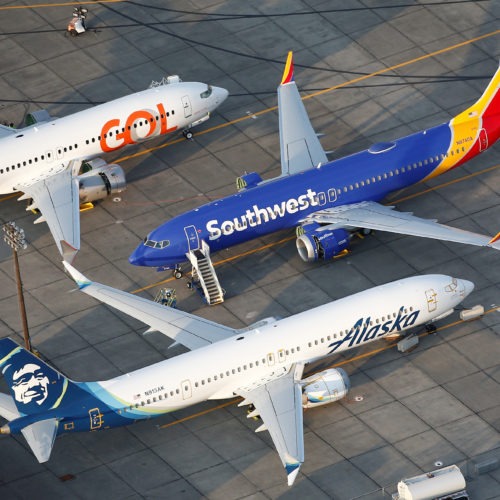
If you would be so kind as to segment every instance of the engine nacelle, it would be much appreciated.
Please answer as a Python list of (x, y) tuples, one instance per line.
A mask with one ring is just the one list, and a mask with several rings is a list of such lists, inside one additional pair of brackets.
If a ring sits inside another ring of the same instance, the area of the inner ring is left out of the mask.
[(302, 380), (303, 388), (302, 404), (303, 408), (310, 408), (327, 404), (340, 400), (346, 396), (350, 388), (350, 383), (348, 375), (344, 370), (340, 369), (329, 369)]
[(116, 164), (105, 164), (107, 165), (98, 167), (78, 176), (80, 203), (86, 203), (104, 199), (108, 196), (125, 190), (126, 186), (125, 174), (122, 168)]
[(299, 255), (305, 262), (311, 262), (319, 260), (329, 260), (343, 251), (349, 249), (350, 245), (350, 237), (348, 232), (344, 229), (324, 230), (325, 231), (317, 230), (305, 232), (296, 239), (296, 244)]

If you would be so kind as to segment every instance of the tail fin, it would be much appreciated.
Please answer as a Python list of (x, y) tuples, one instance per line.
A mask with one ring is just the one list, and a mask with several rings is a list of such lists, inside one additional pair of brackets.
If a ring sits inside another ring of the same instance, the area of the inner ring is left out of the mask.
[(59, 420), (54, 412), (49, 411), (58, 408), (70, 384), (75, 385), (49, 365), (8, 338), (0, 339), (0, 368), (10, 389), (11, 397), (5, 394), (0, 394), (0, 415), (7, 419), (10, 423), (0, 428), (0, 433), (5, 434), (22, 432), (34, 454), (40, 463), (45, 462), (49, 459), (55, 438), (57, 434)]
[(463, 124), (469, 124), (474, 123), (475, 128), (470, 130), (476, 130), (479, 152), (484, 150), (493, 145), (500, 136), (500, 65), (480, 98), (471, 106), (454, 118), (452, 122), (457, 129)]
[(20, 346), (10, 338), (0, 339), (0, 369), (5, 378), (20, 416), (35, 415), (57, 408), (60, 404), (71, 382), (64, 376), (35, 355)]
[(500, 115), (500, 65), (496, 72), (490, 81), (487, 87), (480, 98), (470, 107), (460, 115), (466, 115), (466, 117), (473, 116), (476, 114), (480, 116), (484, 119), (493, 116)]

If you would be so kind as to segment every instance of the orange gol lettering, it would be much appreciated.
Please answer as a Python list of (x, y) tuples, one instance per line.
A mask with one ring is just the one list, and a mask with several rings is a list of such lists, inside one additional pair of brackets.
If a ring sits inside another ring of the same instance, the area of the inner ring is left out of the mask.
[[(120, 120), (115, 118), (108, 121), (102, 126), (100, 137), (100, 145), (103, 152), (111, 152), (119, 149), (126, 145), (138, 142), (138, 137), (133, 138), (133, 133), (135, 129), (134, 124), (139, 120), (144, 120), (145, 124), (149, 124), (149, 130), (141, 139), (147, 138), (153, 135), (159, 124), (160, 124), (159, 136), (177, 130), (177, 125), (168, 129), (165, 109), (161, 102), (156, 105), (158, 111), (159, 121), (150, 111), (144, 110), (138, 110), (131, 113), (127, 118), (123, 129), (120, 128)], [(118, 128), (114, 138), (117, 146), (110, 146), (107, 141), (113, 135), (109, 133), (113, 128)]]

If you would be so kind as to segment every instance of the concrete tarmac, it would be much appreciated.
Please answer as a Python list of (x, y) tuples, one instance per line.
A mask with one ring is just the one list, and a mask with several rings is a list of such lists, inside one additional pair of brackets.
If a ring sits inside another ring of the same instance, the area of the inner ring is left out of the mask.
[[(195, 129), (191, 142), (176, 136), (143, 144), (105, 157), (109, 162), (118, 161), (127, 173), (128, 189), (117, 200), (107, 199), (81, 216), (82, 248), (74, 264), (89, 278), (152, 298), (162, 285), (176, 288), (179, 308), (239, 328), (271, 315), (284, 317), (385, 282), (422, 273), (443, 273), (471, 280), (477, 287), (463, 305), (481, 304), (490, 312), (477, 321), (455, 324), (458, 314), (437, 323), (443, 328), (435, 335), (425, 336), (414, 351), (403, 355), (385, 341), (369, 349), (327, 359), (319, 366), (342, 365), (351, 376), (352, 390), (346, 400), (304, 413), (306, 459), (293, 488), (288, 488), (282, 466), (268, 434), (252, 432), (260, 424), (246, 418), (245, 409), (217, 400), (125, 428), (58, 438), (49, 462), (39, 465), (22, 437), (3, 436), (0, 442), (0, 499), (34, 498), (129, 499), (141, 498), (226, 499), (310, 498), (365, 499), (390, 498), (400, 479), (457, 463), (465, 474), (471, 499), (500, 499), (500, 253), (493, 250), (377, 232), (354, 244), (352, 254), (335, 261), (307, 264), (299, 260), (292, 232), (275, 234), (213, 255), (227, 300), (211, 309), (182, 281), (171, 280), (171, 274), (129, 265), (127, 257), (147, 232), (174, 215), (235, 191), (235, 178), (246, 171), (270, 178), (280, 173), (276, 92), (288, 50), (295, 51), (295, 79), (304, 97), (307, 110), (325, 149), (339, 157), (446, 121), (478, 99), (499, 64), (499, 5), (497, 1), (424, 3), (360, 0), (350, 2), (313, 0), (275, 1), (104, 2), (89, 4), (88, 33), (74, 39), (64, 34), (73, 6), (0, 0), (0, 122), (20, 126), (26, 113), (43, 107), (57, 117), (148, 87), (150, 82), (171, 74), (228, 88), (231, 95), (209, 121)], [(66, 375), (78, 381), (107, 379), (184, 352), (159, 333), (143, 336), (144, 325), (81, 294), (68, 292), (76, 287), (63, 271), (60, 257), (46, 224), (33, 225), (34, 218), (16, 198), (0, 197), (0, 223), (14, 219), (26, 232), (30, 247), (19, 253), (33, 346)], [(392, 196), (399, 209), (455, 226), (493, 235), (500, 230), (500, 145), (452, 172)], [(0, 337), (22, 338), (10, 248), (1, 242), (0, 253)], [(2, 378), (0, 390), (8, 391)]]

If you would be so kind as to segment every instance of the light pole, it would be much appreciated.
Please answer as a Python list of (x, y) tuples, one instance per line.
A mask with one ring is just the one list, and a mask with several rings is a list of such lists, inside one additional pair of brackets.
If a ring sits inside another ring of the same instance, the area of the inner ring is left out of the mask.
[(27, 350), (31, 351), (31, 345), (28, 327), (24, 298), (23, 293), (23, 289), (20, 272), (18, 256), (18, 251), (21, 249), (27, 249), (27, 244), (25, 238), (24, 230), (19, 228), (13, 221), (3, 224), (4, 240), (13, 250), (14, 262), (14, 267), (16, 276), (19, 307), (22, 321), (25, 346)]

